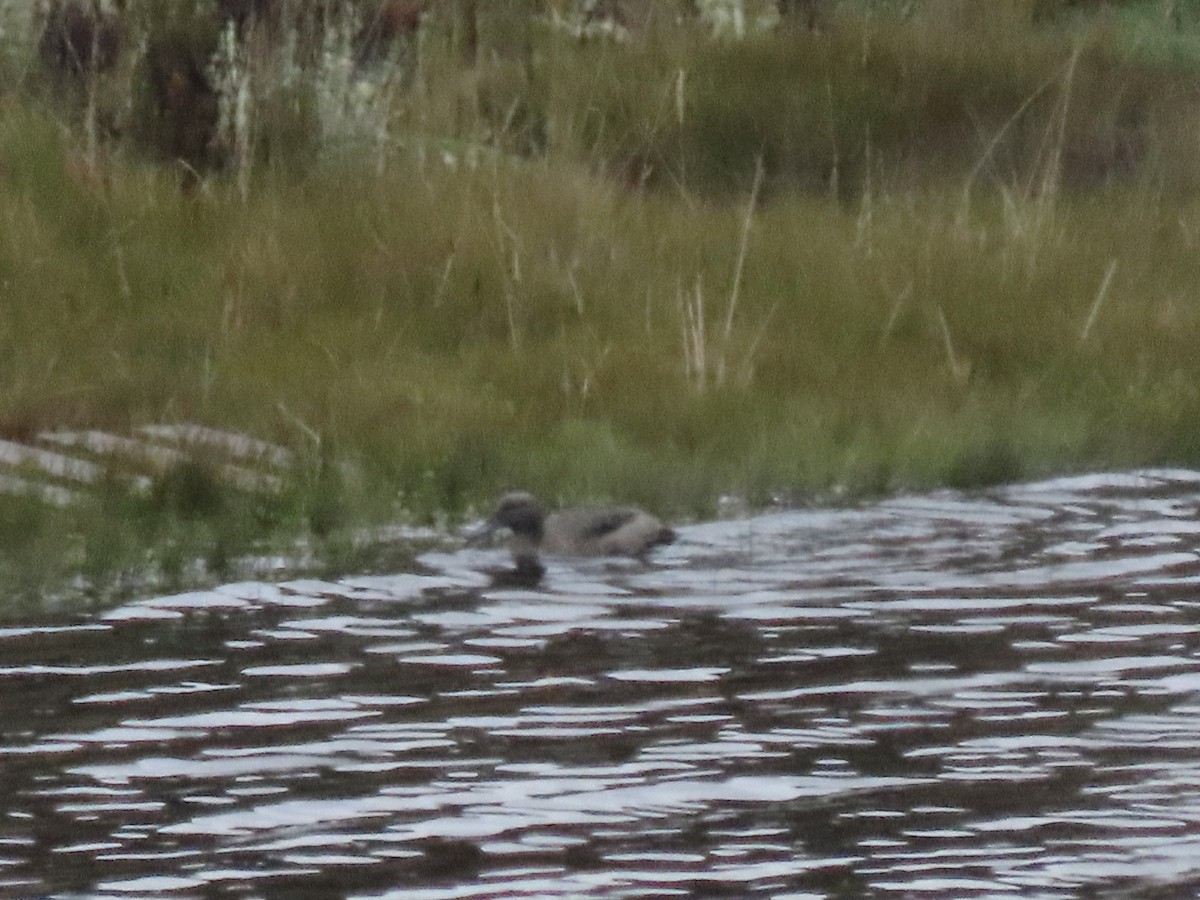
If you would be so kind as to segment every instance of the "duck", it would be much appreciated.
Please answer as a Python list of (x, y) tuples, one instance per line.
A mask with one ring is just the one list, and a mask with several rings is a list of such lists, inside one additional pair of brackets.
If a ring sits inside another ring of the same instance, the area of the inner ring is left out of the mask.
[(643, 557), (657, 546), (673, 543), (676, 533), (651, 514), (633, 506), (604, 506), (572, 508), (547, 514), (535, 497), (526, 491), (515, 491), (502, 496), (495, 512), (469, 540), (474, 544), (501, 529), (508, 529), (512, 534), (511, 550), (517, 574), (538, 577), (545, 572), (539, 557), (541, 553), (559, 556), (616, 556)]

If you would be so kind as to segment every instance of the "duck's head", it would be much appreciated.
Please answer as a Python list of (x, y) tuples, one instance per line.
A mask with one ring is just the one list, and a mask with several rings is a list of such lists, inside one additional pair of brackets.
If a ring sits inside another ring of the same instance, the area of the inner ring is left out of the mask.
[(533, 495), (523, 491), (509, 493), (502, 497), (495, 512), (485, 524), (483, 529), (484, 535), (488, 535), (502, 528), (507, 528), (516, 536), (537, 544), (541, 542), (544, 533), (545, 513)]
[(498, 530), (507, 529), (517, 538), (533, 546), (540, 544), (544, 535), (545, 515), (544, 511), (532, 494), (522, 491), (508, 493), (502, 497), (496, 510), (490, 518), (475, 530), (467, 534), (468, 543), (475, 544), (482, 542)]
[(508, 529), (513, 535), (512, 552), (519, 574), (539, 578), (544, 569), (538, 558), (538, 548), (544, 536), (545, 514), (541, 506), (532, 495), (526, 492), (513, 492), (503, 496), (495, 512), (479, 529), (468, 535), (468, 543), (475, 544), (481, 542), (500, 529)]

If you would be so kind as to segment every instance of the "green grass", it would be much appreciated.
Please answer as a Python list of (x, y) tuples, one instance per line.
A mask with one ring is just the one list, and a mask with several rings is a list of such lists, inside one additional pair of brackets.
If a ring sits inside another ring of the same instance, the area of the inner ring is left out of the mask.
[[(714, 43), (687, 27), (625, 46), (574, 45), (539, 32), (529, 65), (501, 56), (472, 75), (480, 90), (521, 100), (520, 127), (499, 128), (486, 103), (451, 127), (463, 80), (431, 37), (425, 84), (393, 99), (406, 130), (388, 153), (347, 151), (307, 167), (261, 165), (244, 193), (235, 177), (209, 176), (200, 192), (181, 194), (176, 173), (117, 140), (89, 166), (81, 137), (19, 91), (0, 99), (0, 435), (22, 438), (48, 427), (107, 427), (182, 420), (246, 431), (297, 449), (306, 461), (279, 497), (251, 499), (222, 488), (203, 468), (170, 473), (144, 498), (113, 488), (83, 510), (47, 511), (25, 502), (0, 502), (0, 574), (35, 598), (79, 574), (97, 597), (153, 585), (188, 584), (201, 558), (211, 578), (236, 573), (237, 557), (306, 540), (335, 567), (370, 564), (355, 528), (398, 519), (451, 520), (518, 485), (556, 502), (610, 499), (645, 503), (671, 518), (710, 515), (724, 493), (757, 503), (841, 500), (942, 485), (970, 488), (1063, 471), (1167, 463), (1200, 466), (1200, 303), (1200, 197), (1194, 156), (1196, 72), (1189, 62), (1132, 52), (1104, 14), (1070, 26), (1006, 19), (988, 41), (965, 41), (953, 22), (843, 14), (826, 34), (784, 32), (738, 43)], [(411, 148), (441, 143), (459, 157), (454, 166)]]

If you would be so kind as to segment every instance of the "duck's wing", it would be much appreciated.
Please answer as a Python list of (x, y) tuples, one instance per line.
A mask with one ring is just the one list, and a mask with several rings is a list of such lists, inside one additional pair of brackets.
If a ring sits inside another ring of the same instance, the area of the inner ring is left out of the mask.
[(591, 541), (599, 540), (618, 531), (645, 514), (633, 508), (602, 508), (604, 509), (584, 510), (580, 511), (578, 526), (578, 534), (581, 539)]
[(604, 555), (614, 552), (611, 546), (612, 539), (637, 519), (638, 511), (632, 508), (612, 507), (583, 507), (564, 510), (551, 514), (546, 521), (542, 548), (551, 554), (574, 555)]
[(553, 516), (547, 527), (546, 548), (552, 552), (585, 555), (641, 555), (656, 545), (669, 542), (674, 539), (674, 533), (656, 518), (635, 507), (602, 507), (568, 510)]

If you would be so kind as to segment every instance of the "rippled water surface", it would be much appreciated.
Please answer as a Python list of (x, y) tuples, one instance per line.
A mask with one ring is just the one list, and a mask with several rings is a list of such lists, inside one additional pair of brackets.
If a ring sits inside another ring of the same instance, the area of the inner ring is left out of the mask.
[(555, 561), (537, 589), (506, 586), (485, 574), (505, 561), (501, 550), (429, 554), (422, 571), (328, 583), (245, 584), (139, 602), (83, 622), (0, 629), (0, 896), (271, 898), (709, 897), (1190, 897), (1200, 880), (1200, 473), (1161, 471), (1064, 479), (970, 496), (942, 492), (855, 510), (789, 512), (689, 528), (649, 562)]

